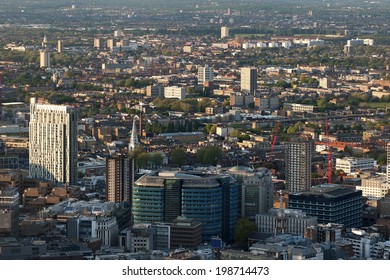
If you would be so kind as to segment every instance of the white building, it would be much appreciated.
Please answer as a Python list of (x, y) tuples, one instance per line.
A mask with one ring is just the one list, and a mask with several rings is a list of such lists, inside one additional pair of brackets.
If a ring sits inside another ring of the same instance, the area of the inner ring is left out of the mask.
[(185, 88), (176, 86), (171, 86), (169, 87), (165, 87), (164, 90), (164, 97), (167, 98), (172, 98), (182, 100), (186, 98), (186, 93)]
[(29, 132), (29, 173), (32, 178), (48, 179), (57, 183), (70, 184), (77, 184), (77, 113), (72, 107), (68, 106), (45, 104), (38, 104), (36, 98), (31, 98)]
[(317, 218), (308, 216), (302, 210), (286, 209), (270, 209), (268, 214), (256, 214), (256, 222), (257, 230), (262, 233), (277, 234), (285, 234), (304, 235), (306, 228), (312, 226), (317, 225)]
[(118, 242), (118, 235), (119, 237), (118, 226), (117, 221), (115, 217), (99, 217), (97, 220), (96, 224), (97, 232), (97, 238), (101, 239), (103, 248), (104, 247), (109, 247), (116, 246)]
[(376, 162), (374, 159), (370, 158), (357, 158), (348, 157), (341, 159), (337, 158), (336, 161), (336, 170), (340, 169), (344, 171), (344, 173), (348, 174), (360, 171), (368, 170), (372, 169), (376, 166)]
[(241, 75), (241, 91), (243, 91), (251, 93), (255, 93), (257, 89), (257, 69), (252, 67), (246, 67), (240, 69)]
[(50, 53), (46, 50), (41, 50), (40, 53), (40, 67), (43, 68), (50, 68), (51, 64), (50, 63)]
[(362, 190), (362, 195), (370, 199), (379, 199), (385, 197), (385, 195), (389, 192), (390, 188), (390, 184), (386, 183), (386, 178), (387, 177), (379, 175), (371, 178), (363, 178), (361, 182), (361, 186), (356, 186), (357, 191), (358, 190)]
[(224, 37), (229, 37), (229, 28), (225, 26), (221, 27), (221, 39), (226, 38)]
[(325, 44), (324, 40), (317, 39), (315, 40), (309, 40), (307, 43), (307, 47), (309, 48), (317, 46), (324, 46)]
[(206, 64), (204, 67), (199, 66), (198, 69), (198, 83), (201, 84), (205, 82), (213, 81), (214, 78), (213, 67), (211, 67)]

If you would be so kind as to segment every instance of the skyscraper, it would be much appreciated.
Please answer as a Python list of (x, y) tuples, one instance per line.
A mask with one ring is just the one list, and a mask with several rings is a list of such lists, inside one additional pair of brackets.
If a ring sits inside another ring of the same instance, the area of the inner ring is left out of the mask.
[(48, 50), (45, 49), (40, 51), (40, 67), (43, 68), (50, 68), (50, 54)]
[(132, 189), (134, 181), (134, 158), (121, 155), (116, 155), (110, 158), (107, 158), (106, 163), (106, 201), (118, 203), (119, 202), (131, 202), (132, 194)]
[(256, 92), (257, 88), (257, 69), (252, 67), (247, 67), (245, 68), (241, 68), (241, 91), (245, 92), (254, 93)]
[(285, 153), (285, 171), (286, 185), (290, 193), (291, 192), (299, 192), (309, 190), (311, 186), (311, 167), (312, 157), (314, 145), (312, 140), (302, 139), (304, 138), (298, 138), (297, 140), (287, 143)]
[(45, 104), (37, 103), (37, 98), (31, 98), (30, 105), (29, 142), (29, 173), (32, 178), (48, 179), (57, 183), (68, 184), (75, 184), (77, 181), (77, 113), (73, 108), (69, 106)]
[(198, 83), (201, 84), (205, 82), (212, 81), (213, 81), (213, 68), (207, 65), (207, 64), (203, 67), (198, 66)]

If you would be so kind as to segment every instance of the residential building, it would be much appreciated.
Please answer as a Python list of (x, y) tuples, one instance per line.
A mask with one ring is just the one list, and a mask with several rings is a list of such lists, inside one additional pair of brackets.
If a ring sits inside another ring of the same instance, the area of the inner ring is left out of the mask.
[(242, 200), (241, 213), (242, 217), (246, 217), (250, 220), (255, 220), (256, 214), (266, 214), (273, 206), (273, 195), (274, 189), (272, 180), (272, 176), (271, 171), (265, 168), (260, 168), (262, 169), (258, 169), (256, 173), (249, 176), (243, 178), (242, 189)]
[(57, 52), (60, 53), (60, 54), (64, 52), (64, 43), (62, 39), (59, 39), (57, 43)]
[(362, 223), (363, 204), (362, 197), (362, 191), (344, 187), (340, 185), (330, 184), (324, 184), (326, 185), (313, 186), (310, 190), (289, 194), (288, 208), (301, 210), (305, 212), (309, 215), (317, 218), (319, 223), (325, 223), (323, 224), (331, 223), (342, 224), (346, 227), (360, 227)]
[(206, 64), (204, 67), (199, 66), (198, 69), (198, 82), (199, 84), (203, 84), (204, 82), (208, 82), (213, 81), (214, 77), (213, 68)]
[(297, 140), (290, 142), (286, 143), (285, 156), (285, 174), (286, 184), (287, 188), (290, 193), (303, 191), (308, 190), (311, 186), (311, 166), (312, 158), (314, 147), (314, 141), (302, 138), (298, 138)]
[(172, 86), (168, 87), (165, 87), (164, 90), (164, 97), (166, 98), (170, 98), (182, 100), (186, 98), (186, 91), (184, 87)]
[(30, 109), (29, 138), (29, 173), (32, 178), (48, 179), (58, 183), (71, 185), (76, 184), (77, 180), (77, 112), (70, 106), (43, 104), (37, 103), (37, 98), (31, 98)]
[(255, 93), (257, 89), (257, 69), (252, 67), (248, 67), (244, 68), (241, 68), (241, 91), (244, 92)]
[(46, 49), (40, 51), (40, 67), (43, 68), (50, 68), (51, 65), (50, 60), (50, 52)]
[(124, 155), (115, 155), (106, 159), (106, 202), (131, 202), (132, 188), (134, 181), (135, 171), (134, 167), (135, 161), (133, 157), (129, 157)]
[(221, 27), (221, 39), (226, 38), (224, 37), (229, 37), (229, 28), (225, 26)]
[(158, 84), (154, 85), (150, 85), (146, 87), (146, 95), (150, 97), (163, 97), (164, 95), (164, 89), (162, 85), (161, 84)]

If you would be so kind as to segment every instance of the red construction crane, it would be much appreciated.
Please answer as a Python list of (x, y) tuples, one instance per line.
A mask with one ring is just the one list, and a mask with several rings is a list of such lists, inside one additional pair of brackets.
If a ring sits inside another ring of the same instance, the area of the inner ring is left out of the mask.
[(327, 140), (326, 138), (327, 143), (328, 155), (328, 170), (327, 168), (328, 183), (332, 183), (332, 147), (330, 143), (329, 136), (329, 126), (328, 119), (326, 119), (326, 134)]
[(271, 149), (271, 153), (275, 152), (274, 151), (274, 149), (277, 139), (277, 135), (279, 131), (280, 126), (280, 122), (277, 122), (277, 123), (273, 137)]

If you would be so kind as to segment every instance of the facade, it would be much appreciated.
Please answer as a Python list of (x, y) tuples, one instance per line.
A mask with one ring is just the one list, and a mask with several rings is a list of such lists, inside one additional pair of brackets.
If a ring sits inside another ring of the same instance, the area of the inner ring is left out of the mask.
[(199, 84), (203, 84), (204, 82), (208, 82), (213, 81), (214, 77), (213, 71), (213, 67), (211, 67), (206, 64), (204, 67), (199, 66), (198, 69), (198, 82)]
[(145, 175), (135, 182), (133, 190), (132, 209), (134, 223), (167, 222), (171, 223), (179, 216), (183, 215), (196, 221), (202, 223), (202, 239), (207, 242), (214, 236), (219, 236), (224, 240), (228, 242), (232, 240), (238, 216), (238, 186), (231, 176), (223, 175), (192, 175), (187, 173), (169, 172), (162, 172), (155, 176)]
[(116, 155), (106, 159), (106, 201), (118, 203), (119, 202), (131, 202), (132, 188), (134, 182), (135, 170), (134, 166), (135, 162), (134, 158), (123, 155)]
[(242, 200), (241, 213), (242, 217), (246, 217), (250, 220), (255, 220), (256, 214), (264, 214), (268, 212), (273, 206), (273, 192), (274, 190), (271, 173), (268, 169), (262, 168), (256, 173), (243, 179), (242, 188)]
[(221, 39), (226, 38), (224, 37), (229, 37), (229, 28), (225, 26), (221, 27)]
[(362, 191), (331, 184), (322, 185), (313, 187), (310, 190), (299, 193), (294, 193), (289, 195), (288, 208), (301, 210), (307, 213), (307, 215), (317, 217), (319, 223), (325, 223), (323, 224), (331, 223), (342, 224), (346, 227), (360, 227), (362, 224), (362, 214), (363, 210), (362, 203)]
[(285, 172), (286, 184), (288, 191), (292, 193), (297, 192), (308, 190), (311, 186), (311, 164), (314, 145), (313, 141), (300, 138), (298, 140), (291, 142), (286, 143), (285, 158)]
[(294, 112), (301, 113), (312, 113), (314, 112), (316, 107), (312, 105), (300, 104), (293, 103), (293, 104), (286, 103), (285, 105), (284, 103), (284, 108), (287, 110)]
[(376, 166), (376, 162), (374, 159), (370, 158), (356, 158), (348, 157), (343, 159), (337, 158), (336, 161), (336, 170), (340, 169), (344, 171), (344, 173), (348, 174), (356, 172), (368, 170), (372, 169)]
[(257, 70), (256, 68), (248, 67), (246, 68), (241, 68), (241, 91), (245, 92), (254, 93), (256, 92), (257, 88)]
[(30, 108), (29, 139), (29, 173), (32, 178), (47, 179), (58, 183), (71, 185), (77, 183), (77, 112), (69, 106), (42, 104), (37, 103), (36, 98), (32, 98)]
[(286, 234), (301, 235), (303, 236), (307, 227), (313, 226), (317, 225), (317, 218), (308, 216), (304, 212), (300, 210), (286, 209), (275, 209), (271, 209), (267, 214), (256, 214), (256, 221), (257, 230), (262, 233), (273, 234)]
[(97, 236), (97, 228), (96, 217), (94, 216), (80, 216), (80, 217), (68, 219), (67, 224), (67, 238), (79, 241), (83, 241), (98, 237)]
[(176, 86), (171, 86), (169, 87), (165, 87), (164, 90), (164, 97), (166, 98), (170, 98), (182, 100), (186, 98), (186, 93), (185, 88)]
[(99, 49), (103, 48), (103, 39), (101, 38), (94, 38), (94, 48)]
[(41, 50), (40, 53), (40, 67), (43, 68), (50, 68), (51, 64), (50, 63), (50, 55), (49, 51), (45, 49), (46, 50)]

